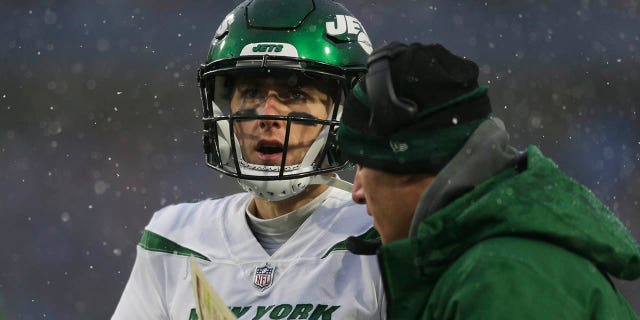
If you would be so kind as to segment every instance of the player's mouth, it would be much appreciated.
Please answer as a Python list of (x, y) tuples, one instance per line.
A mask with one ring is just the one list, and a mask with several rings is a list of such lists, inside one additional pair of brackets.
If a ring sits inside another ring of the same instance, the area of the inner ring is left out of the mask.
[(284, 147), (282, 143), (276, 140), (260, 140), (257, 145), (255, 149), (257, 151), (258, 157), (261, 161), (272, 161), (276, 160), (281, 161), (282, 154), (284, 150)]

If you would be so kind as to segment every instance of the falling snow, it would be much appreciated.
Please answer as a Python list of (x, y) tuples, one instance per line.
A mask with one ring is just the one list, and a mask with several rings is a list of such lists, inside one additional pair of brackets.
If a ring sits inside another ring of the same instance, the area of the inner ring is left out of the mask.
[[(124, 2), (94, 1), (10, 1), (3, 5), (0, 41), (0, 165), (0, 239), (6, 246), (0, 258), (0, 319), (108, 319), (128, 278), (135, 254), (136, 243), (154, 211), (171, 204), (205, 198), (214, 198), (241, 191), (235, 181), (205, 167), (202, 151), (200, 97), (195, 80), (196, 69), (203, 62), (217, 24), (237, 1)], [(640, 7), (636, 1), (504, 1), (378, 1), (357, 0), (343, 2), (364, 25), (375, 46), (394, 41), (438, 42), (479, 63), (480, 83), (488, 86), (494, 115), (504, 120), (514, 146), (521, 148), (535, 143), (570, 175), (587, 186), (610, 207), (635, 236), (640, 239), (640, 124), (640, 69)], [(640, 283), (615, 283), (627, 297), (640, 314)], [(455, 124), (462, 120), (455, 116), (450, 121)]]

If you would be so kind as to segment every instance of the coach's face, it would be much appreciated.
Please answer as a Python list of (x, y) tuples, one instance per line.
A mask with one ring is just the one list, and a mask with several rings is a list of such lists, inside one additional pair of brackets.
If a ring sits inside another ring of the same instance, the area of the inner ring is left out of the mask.
[(366, 204), (368, 214), (374, 218), (374, 226), (381, 236), (383, 243), (407, 238), (413, 214), (423, 192), (432, 181), (434, 177), (430, 176), (402, 175), (394, 174), (358, 165), (354, 181), (352, 196), (353, 201), (360, 204)]

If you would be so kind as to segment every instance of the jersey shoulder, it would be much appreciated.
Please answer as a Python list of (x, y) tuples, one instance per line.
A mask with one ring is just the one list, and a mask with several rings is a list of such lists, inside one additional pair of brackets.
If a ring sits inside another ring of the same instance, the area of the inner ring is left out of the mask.
[(352, 236), (364, 240), (372, 240), (380, 238), (377, 232), (373, 227), (373, 220), (366, 212), (366, 206), (357, 204), (352, 201), (350, 193), (336, 189), (331, 192), (329, 196), (323, 204), (311, 217), (311, 222), (306, 226), (310, 229), (306, 229), (308, 235), (319, 235), (318, 239), (304, 239), (309, 243), (317, 243), (317, 250), (315, 254), (323, 259), (333, 253), (340, 252), (347, 252), (347, 244), (346, 239)]
[(336, 216), (336, 221), (333, 223), (336, 227), (347, 228), (351, 233), (361, 231), (363, 232), (372, 227), (372, 219), (366, 212), (366, 206), (358, 204), (353, 201), (350, 193), (339, 189), (334, 188), (330, 193), (327, 199), (322, 206), (322, 210), (334, 212)]
[(324, 201), (322, 206), (328, 209), (340, 211), (350, 212), (354, 212), (365, 213), (365, 217), (366, 215), (365, 206), (356, 203), (352, 200), (351, 193), (337, 188), (332, 188), (326, 200)]
[(212, 253), (210, 243), (220, 243), (219, 239), (214, 239), (222, 236), (216, 232), (211, 232), (213, 226), (215, 231), (221, 228), (221, 221), (226, 214), (236, 214), (240, 215), (246, 210), (246, 206), (251, 197), (249, 193), (239, 193), (218, 199), (208, 199), (193, 203), (182, 203), (170, 205), (155, 212), (150, 221), (145, 228), (140, 244), (143, 249), (187, 255), (191, 254), (203, 258), (203, 252)]
[(208, 199), (193, 203), (182, 203), (170, 205), (156, 211), (145, 229), (165, 235), (176, 235), (189, 230), (198, 229), (204, 227), (203, 223), (207, 223), (217, 219), (226, 212), (244, 211), (247, 203), (251, 196), (247, 193), (236, 194), (217, 199)]

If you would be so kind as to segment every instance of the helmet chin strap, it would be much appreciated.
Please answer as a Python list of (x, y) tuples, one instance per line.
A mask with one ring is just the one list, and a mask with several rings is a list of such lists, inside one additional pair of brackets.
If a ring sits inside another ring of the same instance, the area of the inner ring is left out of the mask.
[(347, 181), (338, 178), (334, 176), (324, 175), (316, 175), (311, 178), (309, 185), (326, 185), (340, 189), (348, 192), (352, 191), (353, 184)]
[[(261, 180), (237, 179), (242, 188), (257, 197), (269, 201), (280, 201), (294, 196), (304, 191), (311, 182), (312, 176), (307, 177), (279, 180)], [(301, 173), (312, 170), (314, 161), (327, 140), (328, 132), (328, 128), (324, 127), (299, 165), (285, 167), (285, 171), (289, 174)], [(238, 151), (237, 155), (240, 161), (240, 168), (242, 173), (249, 175), (277, 176), (280, 170), (280, 166), (248, 165), (242, 158), (242, 153)], [(239, 140), (235, 139), (237, 150), (240, 150)]]
[(267, 201), (279, 201), (287, 199), (296, 195), (302, 192), (310, 185), (326, 185), (340, 189), (348, 192), (352, 192), (352, 184), (348, 182), (332, 176), (324, 175), (317, 175), (302, 178), (286, 180), (274, 180), (262, 181), (238, 179), (239, 183), (244, 190), (253, 194), (254, 196)]

